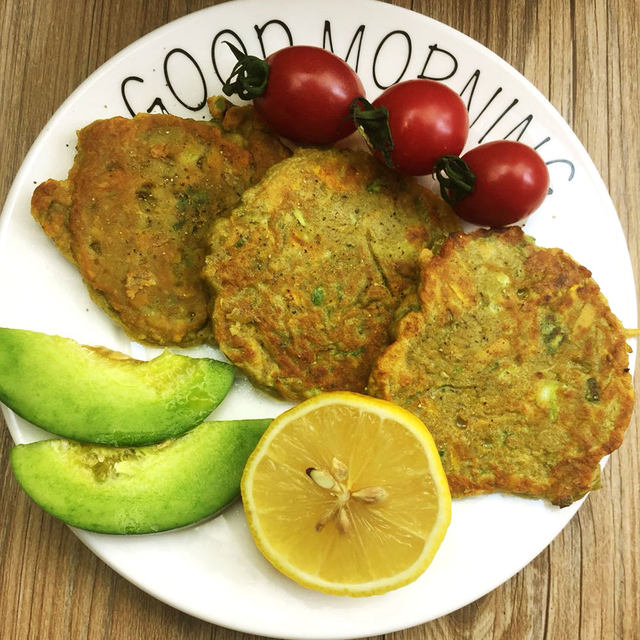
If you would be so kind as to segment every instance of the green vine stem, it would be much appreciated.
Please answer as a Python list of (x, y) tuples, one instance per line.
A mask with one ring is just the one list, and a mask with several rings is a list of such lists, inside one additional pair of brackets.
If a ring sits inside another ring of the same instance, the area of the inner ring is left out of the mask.
[(386, 165), (393, 168), (391, 154), (394, 146), (389, 125), (389, 113), (387, 108), (383, 106), (375, 107), (363, 97), (357, 97), (352, 102), (350, 106), (350, 114), (356, 127), (372, 150), (379, 151)]
[(448, 204), (453, 205), (468, 195), (473, 191), (476, 179), (475, 175), (467, 164), (460, 157), (453, 155), (443, 155), (436, 162), (434, 172), (436, 178), (440, 185), (440, 192), (442, 197)]
[(264, 94), (266, 89), (269, 72), (269, 67), (267, 62), (255, 56), (246, 54), (228, 41), (225, 41), (235, 56), (237, 61), (229, 77), (222, 87), (223, 92), (227, 97), (236, 94), (243, 100), (251, 100)]

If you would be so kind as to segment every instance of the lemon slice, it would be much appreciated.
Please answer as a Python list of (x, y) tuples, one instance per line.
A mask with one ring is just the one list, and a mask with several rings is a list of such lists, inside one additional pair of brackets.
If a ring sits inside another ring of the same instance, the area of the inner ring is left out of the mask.
[(365, 596), (383, 593), (407, 584), (418, 577), (429, 565), (441, 542), (450, 521), (451, 500), (447, 481), (433, 439), (423, 423), (412, 414), (392, 403), (349, 392), (331, 392), (317, 395), (282, 414), (271, 423), (248, 460), (241, 483), (244, 508), (255, 543), (267, 559), (281, 572), (303, 586), (336, 595)]

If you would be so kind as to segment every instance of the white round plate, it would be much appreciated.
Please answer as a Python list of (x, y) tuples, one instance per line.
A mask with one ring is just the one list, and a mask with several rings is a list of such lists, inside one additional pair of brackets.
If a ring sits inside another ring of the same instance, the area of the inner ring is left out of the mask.
[[(637, 326), (635, 290), (627, 246), (615, 210), (594, 165), (564, 120), (537, 90), (505, 62), (479, 44), (447, 26), (410, 11), (369, 0), (302, 2), (298, 0), (240, 0), (205, 9), (166, 25), (132, 44), (89, 77), (64, 103), (38, 137), (17, 176), (0, 220), (0, 324), (68, 336), (87, 344), (100, 344), (146, 358), (158, 352), (131, 342), (91, 301), (77, 271), (61, 256), (28, 213), (32, 188), (47, 178), (64, 178), (73, 161), (76, 130), (96, 119), (162, 108), (183, 117), (206, 118), (205, 96), (220, 93), (221, 79), (229, 74), (233, 61), (224, 40), (243, 41), (250, 53), (263, 56), (291, 43), (324, 46), (346, 59), (359, 73), (371, 100), (389, 84), (421, 75), (441, 79), (462, 95), (469, 108), (471, 125), (469, 145), (510, 136), (537, 148), (549, 167), (552, 191), (541, 208), (526, 222), (526, 229), (541, 245), (562, 247), (590, 269), (625, 326)], [(239, 503), (215, 519), (179, 531), (143, 536), (111, 536), (75, 531), (82, 541), (103, 560), (137, 586), (170, 605), (208, 621), (245, 632), (281, 638), (346, 638), (376, 635), (416, 625), (451, 612), (489, 592), (528, 564), (563, 528), (580, 505), (560, 510), (544, 502), (499, 495), (454, 501), (451, 527), (431, 567), (416, 582), (386, 595), (359, 599), (328, 596), (299, 587), (275, 571), (253, 546)], [(255, 391), (242, 379), (215, 413), (214, 418), (275, 416), (287, 406)], [(23, 444), (48, 435), (4, 409), (14, 441)], [(214, 349), (202, 348), (191, 351), (217, 355)]]

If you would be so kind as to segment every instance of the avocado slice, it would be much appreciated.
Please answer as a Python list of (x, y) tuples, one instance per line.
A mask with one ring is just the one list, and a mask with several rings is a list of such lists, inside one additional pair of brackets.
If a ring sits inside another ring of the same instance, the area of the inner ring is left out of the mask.
[(63, 439), (45, 440), (15, 447), (11, 450), (10, 459), (16, 478), (27, 494), (46, 511), (70, 525), (97, 532), (117, 534), (139, 534), (157, 532), (188, 525), (214, 514), (232, 502), (239, 494), (240, 479), (247, 459), (271, 419), (252, 420), (206, 421), (181, 437), (156, 444), (139, 447), (105, 447)]
[(141, 361), (103, 347), (82, 346), (72, 339), (19, 329), (0, 328), (0, 401), (30, 422), (57, 435), (82, 441), (110, 445), (144, 445), (174, 437), (201, 423), (225, 397), (233, 382), (233, 365), (208, 358), (193, 358), (165, 351), (151, 361)]

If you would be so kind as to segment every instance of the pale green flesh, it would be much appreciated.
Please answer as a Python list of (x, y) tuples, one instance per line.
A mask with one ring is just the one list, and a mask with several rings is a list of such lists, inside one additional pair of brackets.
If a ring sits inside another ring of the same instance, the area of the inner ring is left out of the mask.
[(114, 447), (94, 446), (61, 439), (41, 441), (14, 447), (10, 455), (12, 467), (21, 486), (30, 497), (45, 510), (70, 525), (97, 532), (121, 534), (138, 534), (156, 532), (184, 526), (214, 514), (238, 498), (241, 477), (246, 461), (271, 419), (205, 422), (179, 438), (143, 447)]
[(233, 381), (233, 365), (206, 358), (193, 358), (166, 352), (148, 362), (119, 357), (117, 353), (85, 347), (70, 339), (23, 330), (0, 328), (0, 401), (30, 422), (57, 435), (82, 441), (112, 445), (141, 445), (161, 441), (181, 434), (203, 421), (225, 397)]

